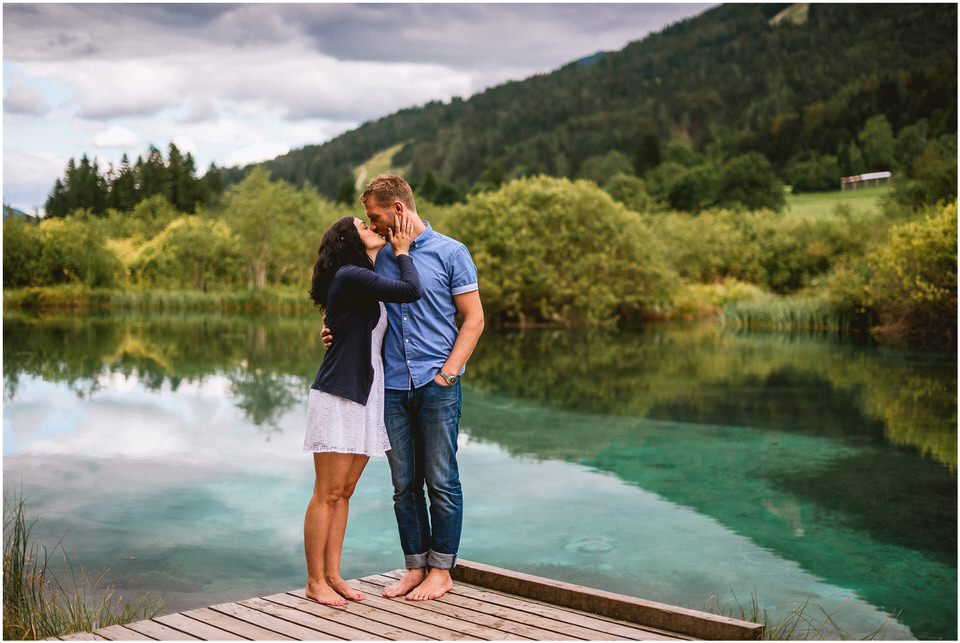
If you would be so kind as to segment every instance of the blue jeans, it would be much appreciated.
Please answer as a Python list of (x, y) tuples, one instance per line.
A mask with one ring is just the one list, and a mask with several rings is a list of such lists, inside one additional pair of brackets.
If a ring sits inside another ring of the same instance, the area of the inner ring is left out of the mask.
[[(406, 569), (434, 568), (449, 569), (455, 566), (462, 528), (463, 502), (456, 455), (462, 396), (460, 382), (450, 387), (443, 387), (431, 381), (425, 386), (407, 391), (385, 390), (384, 416), (391, 447), (387, 454), (394, 490), (394, 506)], [(430, 500), (429, 517), (424, 495), (424, 483)]]

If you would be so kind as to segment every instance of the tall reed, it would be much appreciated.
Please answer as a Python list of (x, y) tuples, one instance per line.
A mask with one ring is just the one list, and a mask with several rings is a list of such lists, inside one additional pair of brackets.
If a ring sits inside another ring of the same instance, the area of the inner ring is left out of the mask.
[(143, 597), (133, 602), (126, 602), (111, 588), (103, 587), (105, 572), (92, 581), (74, 554), (68, 554), (62, 543), (57, 544), (52, 553), (62, 555), (65, 571), (59, 579), (50, 568), (51, 552), (31, 541), (31, 533), (36, 520), (28, 523), (25, 516), (25, 501), (19, 496), (4, 502), (3, 617), (3, 640), (36, 640), (78, 632), (87, 632), (107, 626), (151, 618), (160, 611), (162, 600)]
[(724, 324), (737, 328), (766, 329), (790, 331), (815, 331), (845, 334), (851, 331), (852, 319), (823, 296), (791, 298), (785, 298), (771, 295), (767, 295), (756, 299), (730, 302), (722, 307), (722, 319)]
[(288, 313), (311, 312), (315, 309), (306, 292), (286, 288), (222, 290), (207, 292), (192, 290), (112, 289), (97, 289), (74, 285), (4, 289), (4, 307), (19, 309), (66, 309), (91, 310), (156, 311), (263, 312)]

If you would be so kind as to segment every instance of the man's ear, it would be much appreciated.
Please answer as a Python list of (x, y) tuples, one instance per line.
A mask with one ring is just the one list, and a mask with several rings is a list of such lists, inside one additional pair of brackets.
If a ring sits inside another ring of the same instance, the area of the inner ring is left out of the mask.
[(395, 210), (395, 215), (404, 215), (404, 208), (403, 203), (397, 200), (393, 202), (394, 212)]

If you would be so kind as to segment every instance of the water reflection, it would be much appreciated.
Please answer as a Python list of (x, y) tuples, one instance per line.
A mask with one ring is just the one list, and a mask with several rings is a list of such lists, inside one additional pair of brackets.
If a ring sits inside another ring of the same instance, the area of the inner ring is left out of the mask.
[[(627, 333), (534, 332), (485, 335), (467, 371), (463, 431), (473, 439), (539, 462), (567, 460), (604, 472), (706, 518), (834, 587), (847, 588), (887, 613), (903, 609), (903, 619), (917, 636), (950, 638), (956, 635), (956, 362), (952, 356), (895, 351), (810, 337), (727, 333), (713, 327), (691, 326)], [(37, 317), (14, 313), (4, 319), (4, 392), (12, 411), (5, 410), (5, 454), (149, 457), (210, 466), (200, 447), (244, 463), (279, 457), (284, 448), (263, 443), (285, 433), (299, 437), (304, 393), (322, 356), (317, 317), (266, 317), (178, 315), (116, 317), (63, 315)], [(589, 584), (591, 572), (599, 575), (596, 584), (630, 593), (630, 585), (616, 586), (616, 569), (584, 571), (585, 560), (623, 560), (631, 580), (652, 564), (648, 552), (626, 553), (632, 532), (645, 548), (656, 544), (639, 516), (617, 516), (602, 504), (603, 533), (576, 532), (548, 544), (554, 553), (531, 557), (528, 549), (514, 561), (490, 532), (491, 551), (474, 545), (485, 560)], [(223, 400), (262, 438), (253, 444), (223, 430), (201, 447), (188, 440), (182, 426), (228, 426)], [(44, 397), (60, 386), (75, 392), (78, 405), (93, 397), (99, 413), (82, 427), (83, 414), (61, 402), (56, 420), (40, 413)], [(128, 519), (157, 525), (173, 510), (170, 497), (156, 500), (157, 514), (143, 515), (131, 509)], [(684, 554), (669, 551), (670, 536), (664, 532), (659, 556), (678, 559), (673, 572), (702, 577), (707, 571), (683, 567)], [(755, 579), (771, 566), (744, 559), (730, 562), (729, 574), (748, 569)], [(484, 518), (478, 501), (474, 537), (502, 521)], [(142, 558), (127, 565), (149, 575), (152, 563)], [(392, 532), (374, 546), (379, 554), (393, 546)], [(572, 579), (557, 562), (566, 557), (578, 571)], [(648, 518), (662, 520), (667, 512), (661, 502)], [(189, 393), (178, 397), (145, 395), (144, 391)], [(671, 597), (669, 580), (653, 595)], [(675, 529), (700, 529), (683, 517)], [(559, 481), (550, 481), (565, 498), (571, 491)], [(511, 507), (520, 524), (524, 508)], [(18, 392), (29, 381), (30, 395)], [(223, 513), (210, 504), (211, 517)]]

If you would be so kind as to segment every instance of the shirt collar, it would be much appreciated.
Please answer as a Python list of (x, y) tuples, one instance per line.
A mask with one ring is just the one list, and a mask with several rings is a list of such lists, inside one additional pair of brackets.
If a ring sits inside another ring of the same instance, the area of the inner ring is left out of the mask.
[(420, 247), (425, 243), (433, 236), (433, 232), (432, 227), (428, 221), (424, 221), (426, 228), (418, 237), (411, 242), (411, 247), (415, 248)]

